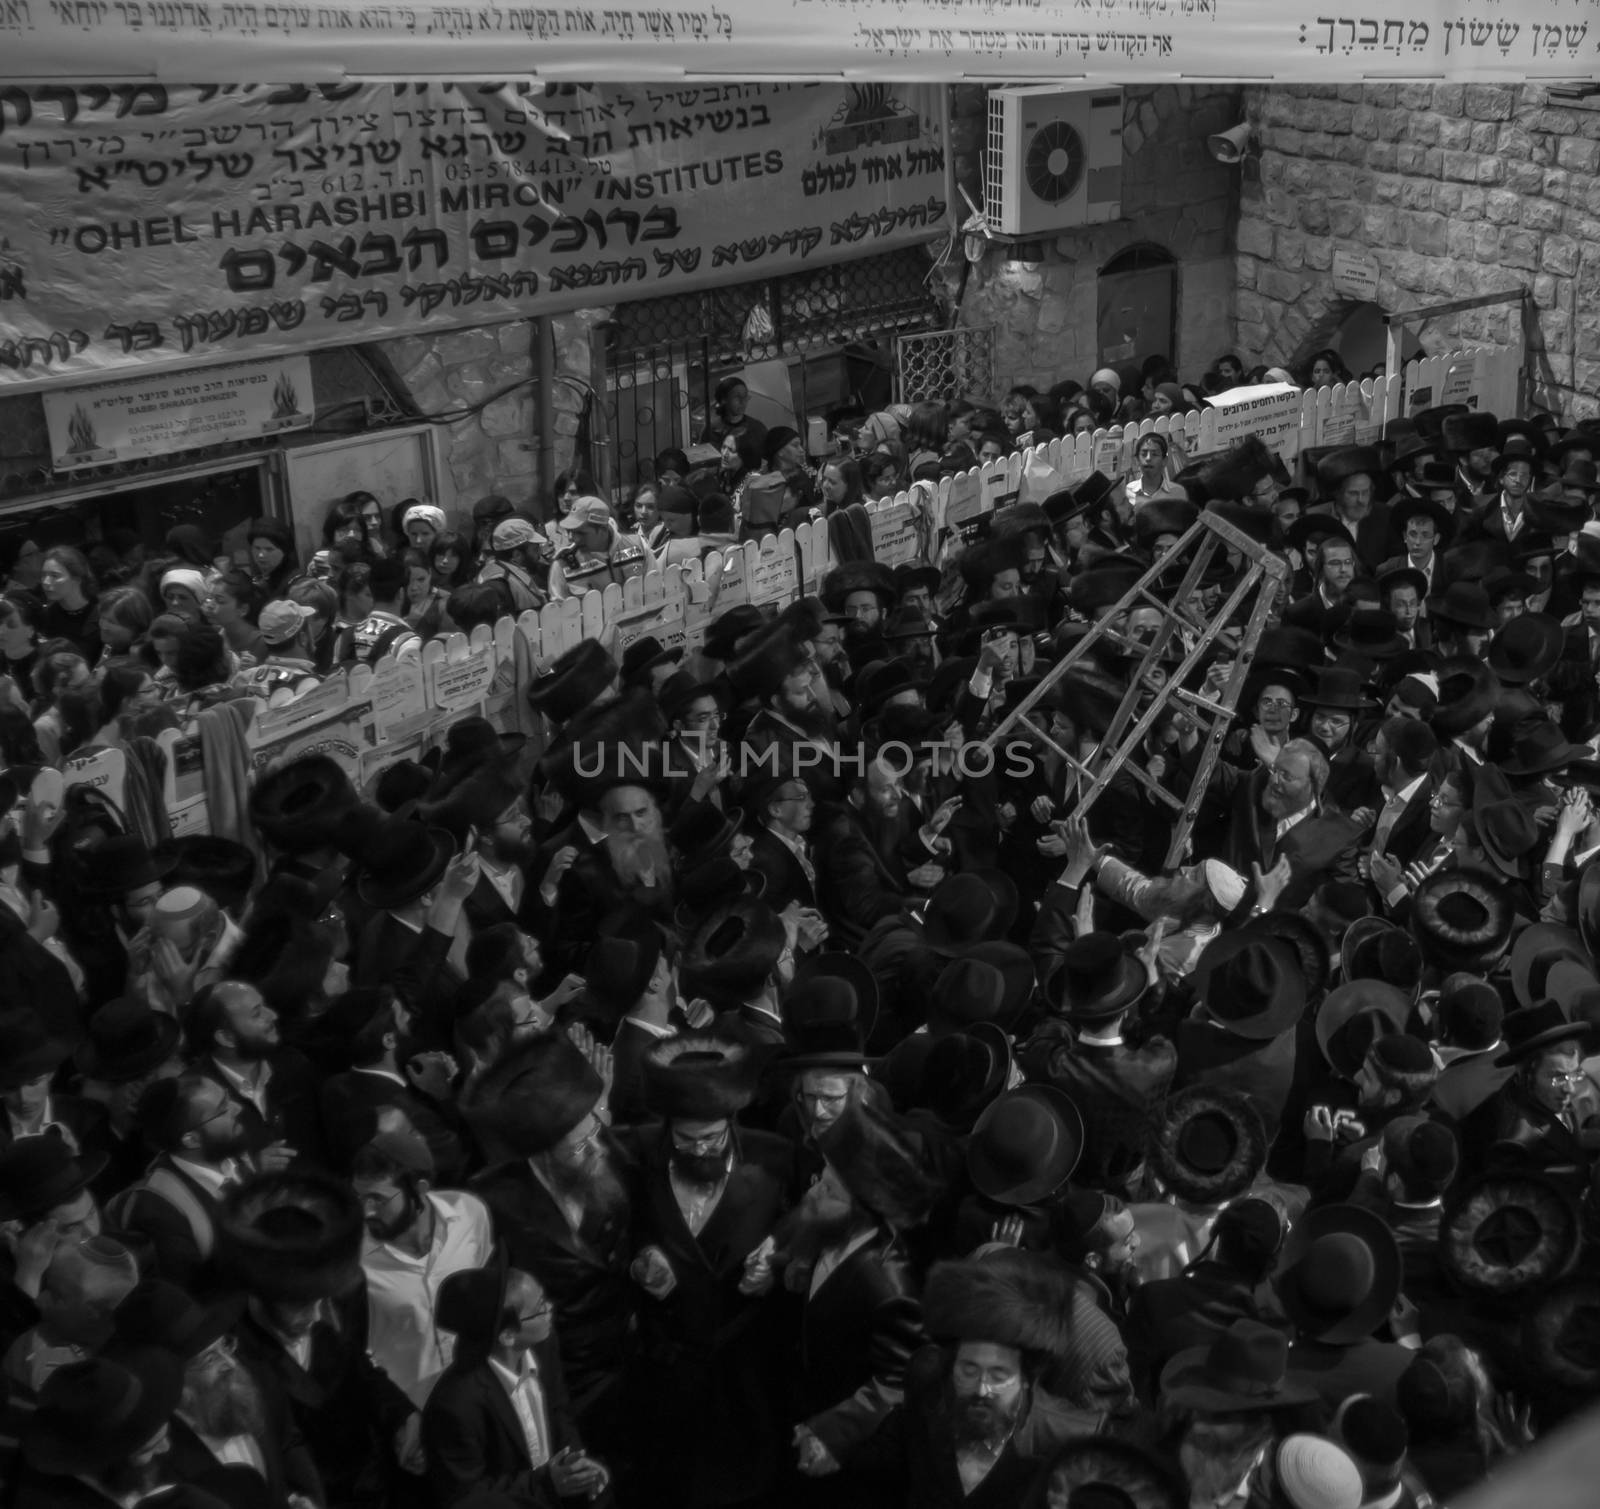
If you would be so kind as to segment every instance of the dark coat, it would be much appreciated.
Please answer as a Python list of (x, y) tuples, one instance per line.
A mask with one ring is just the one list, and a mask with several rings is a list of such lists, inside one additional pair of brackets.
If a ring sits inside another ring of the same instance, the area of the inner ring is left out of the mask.
[[(300, 1493), (316, 1502), (323, 1502), (324, 1490), (321, 1477), (279, 1391), (263, 1387), (262, 1398), (266, 1417), (265, 1428), (255, 1439), (262, 1455), (268, 1492), (273, 1503), (282, 1503), (289, 1492)], [(186, 1421), (175, 1415), (170, 1423), (171, 1446), (167, 1469), (177, 1481), (188, 1482), (218, 1467), (217, 1457)]]
[(941, 1405), (949, 1378), (950, 1359), (940, 1348), (929, 1345), (913, 1356), (907, 1370), (904, 1401), (886, 1417), (876, 1433), (846, 1454), (843, 1464), (849, 1473), (866, 1469), (893, 1474), (900, 1491), (892, 1501), (911, 1509), (1005, 1509), (1034, 1502), (1053, 1456), (1067, 1441), (1097, 1434), (1105, 1416), (1076, 1410), (1042, 1390), (1034, 1389), (1028, 1408), (990, 1470), (969, 1495), (964, 1491)]
[(641, 1393), (633, 1416), (644, 1432), (643, 1455), (652, 1465), (652, 1486), (658, 1502), (695, 1507), (742, 1502), (770, 1493), (789, 1442), (775, 1364), (782, 1351), (777, 1322), (790, 1305), (781, 1288), (764, 1296), (745, 1296), (738, 1291), (746, 1258), (771, 1233), (786, 1206), (794, 1175), (795, 1147), (786, 1139), (747, 1129), (735, 1130), (733, 1168), (718, 1204), (697, 1235), (690, 1231), (672, 1190), (668, 1164), (670, 1136), (664, 1124), (636, 1129), (629, 1137), (639, 1165), (633, 1241), (636, 1251), (652, 1245), (662, 1250), (677, 1280), (671, 1293), (659, 1301), (645, 1294), (639, 1299), (640, 1351), (633, 1378)]
[(1238, 1091), (1246, 1096), (1261, 1114), (1270, 1138), (1276, 1134), (1293, 1083), (1296, 1055), (1296, 1033), (1292, 1027), (1275, 1038), (1263, 1041), (1240, 1037), (1207, 1020), (1190, 1017), (1179, 1023), (1176, 1041), (1178, 1061), (1174, 1089), (1181, 1089), (1196, 1083)]
[(1274, 837), (1276, 824), (1260, 805), (1271, 772), (1264, 766), (1245, 777), (1220, 763), (1213, 772), (1213, 792), (1231, 803), (1229, 833), (1224, 859), (1242, 876), (1249, 877), (1254, 863), (1268, 870), (1279, 857), (1288, 857), (1292, 876), (1277, 904), (1281, 909), (1302, 910), (1320, 885), (1330, 879), (1357, 880), (1359, 827), (1346, 816), (1314, 813), (1298, 821), (1279, 841)]
[(1289, 1332), (1290, 1326), (1270, 1284), (1254, 1284), (1226, 1264), (1203, 1258), (1179, 1276), (1148, 1282), (1135, 1290), (1129, 1305), (1129, 1337), (1143, 1379), (1153, 1381), (1170, 1358), (1188, 1348), (1208, 1345), (1237, 1320), (1246, 1319)]
[(874, 923), (898, 913), (909, 899), (908, 869), (934, 858), (926, 853), (907, 853), (903, 848), (887, 860), (877, 849), (853, 808), (843, 803), (819, 815), (816, 869), (820, 906), (830, 926), (830, 945), (852, 948), (860, 943)]
[[(627, 1273), (633, 1255), (628, 1216), (593, 1232), (576, 1235), (551, 1194), (533, 1173), (526, 1160), (518, 1159), (492, 1166), (473, 1183), (473, 1190), (490, 1206), (498, 1238), (505, 1244), (511, 1265), (537, 1277), (554, 1307), (557, 1333), (561, 1336), (565, 1374), (574, 1410), (581, 1420), (594, 1398), (615, 1388), (627, 1358), (639, 1290)], [(631, 1174), (624, 1164), (616, 1169), (626, 1184)]]
[[(438, 1379), (423, 1413), (423, 1442), (427, 1460), (427, 1479), (434, 1505), (446, 1509), (478, 1491), (504, 1494), (511, 1503), (531, 1509), (553, 1509), (572, 1500), (560, 1500), (550, 1481), (548, 1466), (533, 1469), (520, 1422), (502, 1381), (483, 1358), (458, 1358)], [(559, 1353), (554, 1338), (533, 1348), (549, 1426), (551, 1455), (566, 1448), (581, 1449), (581, 1441), (571, 1414)]]
[(359, 988), (390, 984), (402, 998), (420, 1014), (420, 1024), (431, 1043), (448, 1048), (449, 1040), (441, 1025), (448, 1022), (450, 999), (464, 979), (447, 958), (453, 939), (428, 927), (419, 934), (385, 911), (371, 917), (361, 932), (353, 978)]
[(214, 1083), (238, 1111), (240, 1128), (253, 1152), (279, 1141), (296, 1150), (298, 1163), (325, 1163), (325, 1158), (319, 1110), (317, 1078), (308, 1060), (294, 1048), (279, 1048), (267, 1060), (270, 1072), (264, 1096), (267, 1113), (265, 1117), (253, 1101), (245, 1098), (209, 1053), (195, 1060), (193, 1071)]
[[(113, 1227), (142, 1236), (153, 1250), (157, 1275), (191, 1291), (204, 1288), (211, 1274), (211, 1260), (219, 1202), (207, 1188), (190, 1178), (164, 1154), (152, 1162), (143, 1181), (131, 1187), (114, 1201), (107, 1214)], [(158, 1168), (165, 1170), (193, 1196), (197, 1213), (203, 1217), (197, 1228), (183, 1209), (147, 1186), (148, 1176)]]
[(756, 829), (752, 837), (750, 868), (765, 877), (765, 888), (761, 900), (779, 914), (792, 902), (797, 901), (804, 907), (815, 908), (817, 903), (815, 886), (790, 848), (763, 826)]
[(1394, 1409), (1398, 1381), (1416, 1355), (1405, 1347), (1369, 1338), (1346, 1346), (1336, 1346), (1299, 1339), (1291, 1343), (1288, 1366), (1291, 1372), (1300, 1374), (1315, 1389), (1330, 1413), (1354, 1394), (1369, 1393)]
[(914, 1276), (905, 1255), (888, 1231), (882, 1229), (832, 1271), (805, 1303), (801, 1327), (801, 1358), (797, 1394), (798, 1414), (836, 1458), (872, 1433), (898, 1399), (908, 1361), (926, 1341)]
[(436, 1185), (445, 1188), (454, 1187), (466, 1171), (467, 1148), (454, 1121), (424, 1094), (385, 1075), (356, 1069), (329, 1077), (322, 1085), (319, 1100), (325, 1143), (332, 1167), (346, 1170), (357, 1152), (370, 1138), (370, 1116), (388, 1108), (400, 1109), (427, 1143), (434, 1160)]
[(364, 1283), (329, 1304), (329, 1315), (314, 1324), (308, 1366), (302, 1367), (279, 1340), (248, 1312), (236, 1330), (238, 1357), (255, 1372), (264, 1389), (284, 1402), (333, 1498), (348, 1493), (359, 1483), (377, 1481), (393, 1451), (392, 1438), (415, 1410), (410, 1399), (371, 1358), (368, 1346), (368, 1302)]

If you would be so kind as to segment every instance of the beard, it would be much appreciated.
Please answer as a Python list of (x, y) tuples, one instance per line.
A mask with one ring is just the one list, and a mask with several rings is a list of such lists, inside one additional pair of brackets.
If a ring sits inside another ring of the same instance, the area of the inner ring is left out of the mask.
[(809, 1204), (802, 1202), (780, 1220), (774, 1232), (777, 1250), (787, 1262), (809, 1271), (824, 1251), (843, 1244), (862, 1226), (862, 1216), (854, 1210), (845, 1210), (829, 1214), (820, 1214)]
[(626, 1218), (628, 1209), (627, 1192), (616, 1172), (609, 1152), (603, 1145), (595, 1144), (576, 1161), (546, 1160), (545, 1169), (551, 1183), (562, 1198), (580, 1204), (583, 1210), (583, 1225), (586, 1229)]
[(978, 1447), (990, 1452), (998, 1451), (1012, 1435), (1026, 1407), (1028, 1395), (1025, 1385), (1009, 1403), (990, 1397), (957, 1394), (948, 1379), (938, 1408), (940, 1435), (952, 1441), (957, 1448)]
[(213, 1379), (203, 1390), (186, 1381), (179, 1405), (180, 1410), (202, 1435), (222, 1438), (245, 1435), (259, 1437), (264, 1433), (265, 1415), (260, 1392), (253, 1378), (244, 1368), (236, 1367)]
[(727, 1152), (704, 1154), (696, 1154), (674, 1149), (670, 1156), (670, 1167), (684, 1182), (699, 1188), (713, 1188), (725, 1178), (730, 1168), (730, 1158)]
[(1237, 1442), (1225, 1446), (1209, 1441), (1202, 1447), (1190, 1443), (1187, 1436), (1179, 1448), (1180, 1465), (1189, 1484), (1191, 1500), (1211, 1504), (1235, 1488), (1250, 1470), (1258, 1454), (1271, 1439), (1271, 1426), (1267, 1425), (1242, 1432)]
[(217, 1164), (227, 1159), (239, 1157), (251, 1150), (251, 1137), (242, 1127), (225, 1134), (214, 1134), (208, 1126), (200, 1129), (201, 1151), (207, 1161)]
[(405, 1198), (402, 1210), (395, 1218), (386, 1222), (376, 1222), (370, 1219), (366, 1223), (367, 1229), (374, 1239), (383, 1242), (392, 1241), (409, 1229), (416, 1219), (422, 1203), (413, 1190), (407, 1187), (404, 1191)]

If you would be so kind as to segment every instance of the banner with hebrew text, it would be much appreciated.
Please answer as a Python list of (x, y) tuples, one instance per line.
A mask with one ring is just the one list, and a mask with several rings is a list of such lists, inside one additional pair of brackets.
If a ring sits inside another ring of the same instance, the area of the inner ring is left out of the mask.
[(174, 82), (202, 78), (221, 83), (432, 76), (499, 78), (507, 74), (564, 79), (824, 77), (903, 81), (979, 77), (1013, 80), (1149, 83), (1209, 79), (1320, 83), (1409, 76), (1456, 81), (1589, 77), (1595, 72), (1600, 29), (1590, 0), (1386, 0), (1345, 7), (1320, 0), (718, 0), (701, 10), (615, 4), (379, 3), (375, 0), (321, 0), (317, 5), (210, 0), (0, 0), (0, 71), (16, 81), (117, 76)]
[(317, 86), (36, 85), (0, 87), (0, 203), (26, 210), (0, 217), (0, 392), (145, 367), (268, 355), (745, 282), (930, 239), (946, 224), (946, 170), (936, 89), (832, 84), (551, 86), (449, 83)]

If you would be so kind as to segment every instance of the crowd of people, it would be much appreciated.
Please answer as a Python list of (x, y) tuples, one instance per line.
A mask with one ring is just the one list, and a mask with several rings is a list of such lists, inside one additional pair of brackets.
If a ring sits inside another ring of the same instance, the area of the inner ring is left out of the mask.
[[(433, 504), (343, 498), (304, 569), (283, 527), (258, 520), (236, 565), (189, 529), (151, 558), (129, 541), (31, 552), (13, 564), (0, 647), (11, 666), (0, 743), (0, 1504), (9, 1509), (552, 1509), (563, 1502), (682, 1508), (1418, 1509), (1452, 1500), (1594, 1399), (1600, 1378), (1600, 753), (1600, 432), (1443, 407), (1390, 424), (1382, 442), (1306, 456), (1300, 484), (1258, 440), (1194, 462), (1146, 436), (1132, 471), (1003, 507), (927, 565), (882, 566), (852, 512), (869, 473), (903, 484), (1053, 430), (1193, 401), (1157, 363), (1064, 391), (838, 419), (857, 455), (814, 467), (794, 431), (757, 429), (736, 381), (719, 389), (704, 453), (658, 457), (659, 478), (614, 509), (582, 475), (562, 477), (543, 520), (486, 497), (461, 531)], [(828, 521), (836, 556), (814, 599), (721, 611), (696, 645), (582, 640), (530, 683), (534, 737), (462, 716), (425, 759), (395, 761), (365, 790), (328, 754), (301, 755), (259, 775), (230, 834), (162, 838), (158, 813), (39, 777), (66, 758), (428, 640), (783, 520), (797, 507)], [(1282, 582), (1259, 640), (1236, 613), (1193, 655), (1251, 560)], [(1178, 600), (1196, 522), (1208, 509), (1245, 537)], [(1217, 701), (1242, 656), (1248, 672), (1209, 781), (1196, 782)], [(1130, 688), (1148, 729), (1085, 804)], [(1194, 818), (1179, 864), (1166, 862), (1182, 810)]]

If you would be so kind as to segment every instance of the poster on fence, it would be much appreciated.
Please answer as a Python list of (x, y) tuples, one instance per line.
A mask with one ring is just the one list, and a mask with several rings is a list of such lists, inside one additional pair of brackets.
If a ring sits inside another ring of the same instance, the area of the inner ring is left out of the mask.
[(814, 0), (720, 0), (704, 9), (571, 5), (393, 5), (365, 0), (328, 0), (318, 5), (241, 3), (152, 4), (139, 0), (0, 0), (0, 43), (12, 78), (105, 77), (114, 58), (125, 76), (243, 82), (265, 79), (422, 74), (492, 77), (511, 67), (567, 78), (823, 76), (909, 79), (979, 77), (1140, 83), (1202, 78), (1325, 83), (1389, 76), (1464, 80), (1588, 77), (1595, 66), (1596, 30), (1575, 0), (1410, 0), (1402, 13), (1371, 5), (1352, 14), (1309, 0), (1043, 0), (1012, 8), (984, 0)]
[(1224, 450), (1248, 436), (1256, 436), (1287, 463), (1294, 461), (1298, 454), (1303, 398), (1301, 390), (1290, 384), (1271, 384), (1234, 389), (1209, 399), (1210, 409), (1216, 415), (1211, 450)]
[(651, 297), (760, 278), (923, 241), (944, 229), (946, 169), (937, 90), (929, 86), (761, 83), (562, 86), (551, 94), (524, 83), (283, 86), (49, 85), (0, 88), (0, 201), (29, 209), (8, 219), (0, 239), (0, 389), (228, 356), (253, 357)]

